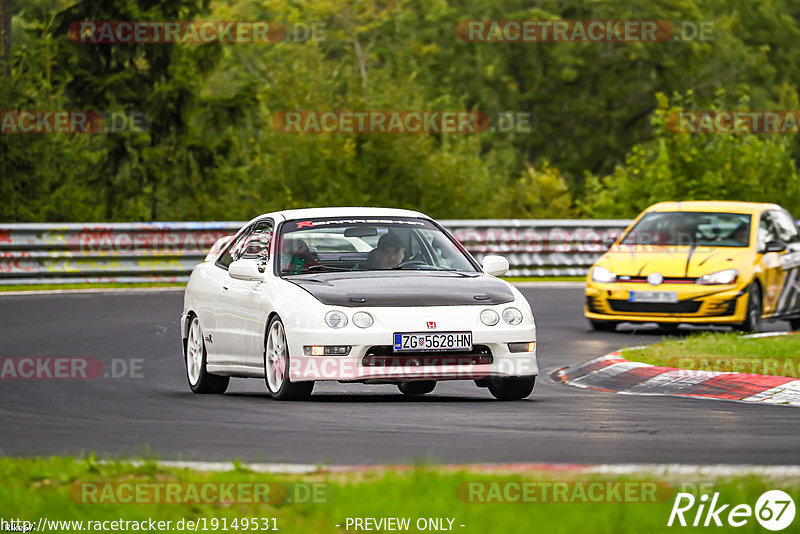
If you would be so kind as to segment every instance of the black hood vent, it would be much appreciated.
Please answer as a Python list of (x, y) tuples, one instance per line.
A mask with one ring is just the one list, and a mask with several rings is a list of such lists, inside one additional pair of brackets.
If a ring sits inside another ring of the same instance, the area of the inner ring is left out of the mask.
[(400, 272), (375, 272), (326, 273), (320, 274), (293, 276), (285, 279), (306, 290), (324, 304), (335, 306), (352, 307), (430, 306), (482, 305), (491, 305), (512, 302), (515, 296), (502, 280), (480, 274), (470, 275), (447, 272), (442, 273)]

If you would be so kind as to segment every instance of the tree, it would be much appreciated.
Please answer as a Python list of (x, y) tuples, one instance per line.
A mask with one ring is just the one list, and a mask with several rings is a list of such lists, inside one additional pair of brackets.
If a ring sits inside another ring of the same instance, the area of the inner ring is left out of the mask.
[[(693, 95), (676, 99), (683, 105), (672, 106), (664, 95), (657, 95), (658, 107), (651, 118), (655, 139), (634, 146), (626, 157), (624, 165), (618, 165), (611, 174), (603, 176), (590, 175), (587, 182), (587, 195), (582, 205), (584, 216), (596, 218), (631, 218), (653, 203), (670, 200), (728, 200), (777, 202), (796, 214), (800, 213), (800, 175), (791, 154), (794, 135), (738, 133), (676, 133), (668, 127), (669, 116), (684, 109), (697, 109)], [(736, 109), (746, 109), (746, 102), (742, 101)], [(710, 109), (721, 109), (718, 103)]]
[(87, 178), (87, 185), (104, 192), (105, 219), (156, 220), (170, 214), (170, 202), (187, 195), (191, 198), (211, 184), (218, 185), (213, 175), (231, 147), (225, 134), (231, 130), (215, 131), (202, 128), (209, 126), (208, 119), (241, 114), (254, 101), (246, 92), (233, 99), (205, 98), (201, 93), (203, 79), (221, 57), (221, 47), (217, 44), (155, 44), (139, 42), (97, 45), (71, 42), (67, 38), (69, 26), (76, 21), (153, 20), (192, 20), (208, 10), (208, 0), (83, 0), (58, 14), (59, 75), (67, 79), (65, 93), (73, 105), (92, 110), (143, 113), (147, 122), (146, 130), (100, 135), (99, 143), (105, 155), (101, 163)]
[(544, 161), (538, 169), (528, 165), (518, 181), (510, 187), (505, 196), (508, 202), (508, 207), (504, 216), (516, 218), (549, 219), (567, 219), (575, 216), (575, 211), (572, 206), (573, 202), (569, 189), (563, 177), (555, 167)]

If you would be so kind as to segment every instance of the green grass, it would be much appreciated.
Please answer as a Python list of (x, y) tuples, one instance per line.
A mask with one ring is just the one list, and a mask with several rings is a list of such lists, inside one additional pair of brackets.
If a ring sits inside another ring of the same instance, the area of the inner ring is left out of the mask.
[[(657, 492), (657, 502), (623, 502), (607, 503), (573, 502), (467, 503), (465, 488), (469, 482), (514, 481), (540, 482), (653, 481), (649, 476), (607, 477), (548, 472), (517, 474), (492, 474), (413, 467), (403, 470), (369, 471), (289, 476), (256, 474), (243, 469), (225, 473), (210, 473), (161, 468), (152, 463), (137, 467), (125, 462), (99, 463), (91, 459), (53, 457), (48, 459), (26, 459), (0, 458), (0, 517), (24, 519), (38, 524), (40, 516), (52, 520), (172, 520), (203, 518), (232, 521), (236, 518), (275, 518), (281, 531), (289, 533), (326, 533), (343, 532), (347, 517), (410, 517), (413, 524), (408, 532), (419, 532), (413, 525), (418, 518), (454, 518), (454, 532), (483, 534), (523, 532), (603, 534), (672, 532), (676, 530), (693, 532), (701, 529), (666, 527), (676, 492), (688, 490), (674, 480)], [(79, 484), (107, 482), (149, 483), (158, 482), (204, 483), (209, 482), (276, 483), (292, 487), (290, 494), (301, 495), (298, 484), (315, 484), (327, 497), (318, 502), (254, 504), (232, 503), (211, 504), (83, 503)], [(800, 497), (800, 479), (782, 479), (778, 482), (747, 477), (732, 479), (703, 480), (709, 493), (720, 492), (720, 502), (754, 506), (759, 495), (769, 489), (783, 489), (797, 501)], [(736, 532), (763, 532), (757, 522), (752, 518)], [(73, 530), (62, 528), (53, 531), (68, 532)]]
[(77, 284), (42, 284), (20, 285), (0, 285), (0, 292), (17, 291), (33, 291), (50, 290), (73, 289), (97, 289), (120, 288), (139, 288), (162, 287), (185, 287), (186, 283), (161, 282), (163, 283), (99, 283)]
[(757, 338), (748, 338), (736, 333), (716, 333), (706, 332), (679, 339), (671, 339), (640, 349), (625, 349), (621, 355), (626, 359), (660, 366), (675, 367), (683, 369), (764, 374), (800, 378), (800, 335), (792, 335)]

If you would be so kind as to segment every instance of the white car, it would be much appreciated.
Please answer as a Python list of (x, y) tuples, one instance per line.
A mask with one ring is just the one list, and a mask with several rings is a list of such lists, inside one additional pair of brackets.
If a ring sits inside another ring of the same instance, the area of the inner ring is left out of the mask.
[(517, 400), (531, 395), (538, 372), (534, 318), (528, 302), (514, 286), (495, 277), (506, 273), (509, 261), (499, 256), (485, 256), (482, 267), (443, 227), (419, 212), (378, 208), (317, 208), (282, 211), (259, 216), (246, 224), (235, 236), (222, 238), (193, 272), (186, 289), (180, 324), (188, 381), (194, 393), (224, 393), (231, 377), (262, 378), (274, 399), (301, 399), (309, 396), (316, 381), (397, 385), (403, 394), (419, 395), (431, 392), (439, 380), (471, 380), (502, 400)]

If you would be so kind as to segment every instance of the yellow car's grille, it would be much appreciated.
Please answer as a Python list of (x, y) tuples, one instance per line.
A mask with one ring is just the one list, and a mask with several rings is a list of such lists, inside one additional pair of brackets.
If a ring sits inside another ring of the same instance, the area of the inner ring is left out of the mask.
[(617, 312), (640, 313), (680, 313), (684, 314), (697, 313), (702, 303), (699, 301), (682, 301), (675, 303), (658, 303), (636, 302), (631, 302), (623, 300), (608, 299), (608, 303), (612, 310)]

